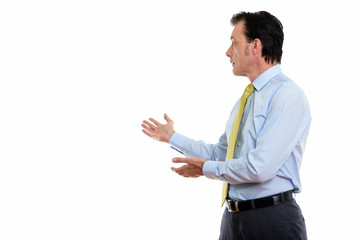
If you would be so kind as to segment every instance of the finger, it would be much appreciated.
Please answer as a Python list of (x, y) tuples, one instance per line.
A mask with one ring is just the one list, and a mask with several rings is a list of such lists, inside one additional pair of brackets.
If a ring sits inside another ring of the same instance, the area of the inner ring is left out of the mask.
[(142, 132), (148, 136), (152, 138), (153, 138), (153, 134), (152, 133), (147, 131), (148, 130), (143, 129)]
[(183, 166), (182, 166), (178, 168), (172, 167), (171, 169), (178, 174), (182, 176), (186, 175), (187, 170), (188, 166), (189, 165), (185, 165)]
[(148, 126), (150, 128), (154, 130), (155, 128), (156, 130), (156, 126), (153, 124), (145, 120), (144, 119), (143, 124), (144, 124)]
[(170, 118), (165, 112), (164, 116), (164, 120), (165, 118), (166, 122), (173, 122), (172, 118), (171, 120)]
[(189, 158), (185, 158), (175, 157), (177, 158), (173, 158), (172, 161), (174, 163), (190, 163), (191, 161), (191, 159)]
[(147, 125), (143, 123), (141, 126), (146, 130), (149, 132), (154, 132), (154, 129), (151, 128)]
[(153, 122), (156, 126), (159, 126), (161, 124), (159, 122), (152, 118), (149, 118), (149, 120)]
[(194, 178), (200, 177), (201, 176), (197, 171), (190, 168), (189, 165), (184, 165), (184, 166), (177, 168), (172, 167), (171, 170), (178, 174), (178, 175), (189, 178), (189, 177)]

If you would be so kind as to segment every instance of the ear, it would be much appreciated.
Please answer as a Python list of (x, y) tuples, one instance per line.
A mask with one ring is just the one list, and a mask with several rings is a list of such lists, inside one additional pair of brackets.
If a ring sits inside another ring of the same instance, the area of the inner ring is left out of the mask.
[(261, 57), (262, 49), (262, 44), (260, 40), (260, 39), (257, 38), (253, 40), (252, 45), (253, 45), (251, 50), (252, 50), (253, 55), (257, 55), (260, 54)]

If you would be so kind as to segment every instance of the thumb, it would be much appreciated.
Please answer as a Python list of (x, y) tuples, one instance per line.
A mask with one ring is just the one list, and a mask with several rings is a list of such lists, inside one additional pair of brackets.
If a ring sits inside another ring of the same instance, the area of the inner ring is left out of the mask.
[(165, 112), (164, 117), (164, 119), (168, 122), (173, 122), (172, 118), (171, 120), (170, 118)]
[(176, 157), (172, 159), (172, 162), (175, 163), (189, 163), (189, 160), (191, 159), (187, 158)]

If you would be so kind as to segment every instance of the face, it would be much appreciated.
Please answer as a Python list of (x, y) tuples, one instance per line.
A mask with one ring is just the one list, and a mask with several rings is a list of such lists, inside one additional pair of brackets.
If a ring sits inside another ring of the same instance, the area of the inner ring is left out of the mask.
[(232, 33), (231, 38), (232, 43), (226, 53), (226, 56), (228, 56), (233, 67), (233, 71), (234, 75), (239, 76), (247, 76), (249, 64), (251, 59), (249, 47), (250, 47), (250, 43), (248, 43), (245, 35), (244, 34), (244, 23), (245, 22), (241, 21), (240, 22), (236, 24)]

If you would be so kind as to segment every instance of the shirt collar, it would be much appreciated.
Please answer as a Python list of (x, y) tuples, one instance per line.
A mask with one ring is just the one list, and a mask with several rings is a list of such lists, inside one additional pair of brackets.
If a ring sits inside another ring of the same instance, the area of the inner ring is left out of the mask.
[(277, 75), (282, 72), (279, 64), (276, 65), (270, 68), (264, 72), (254, 80), (253, 84), (256, 90), (258, 91), (262, 89), (269, 81)]

